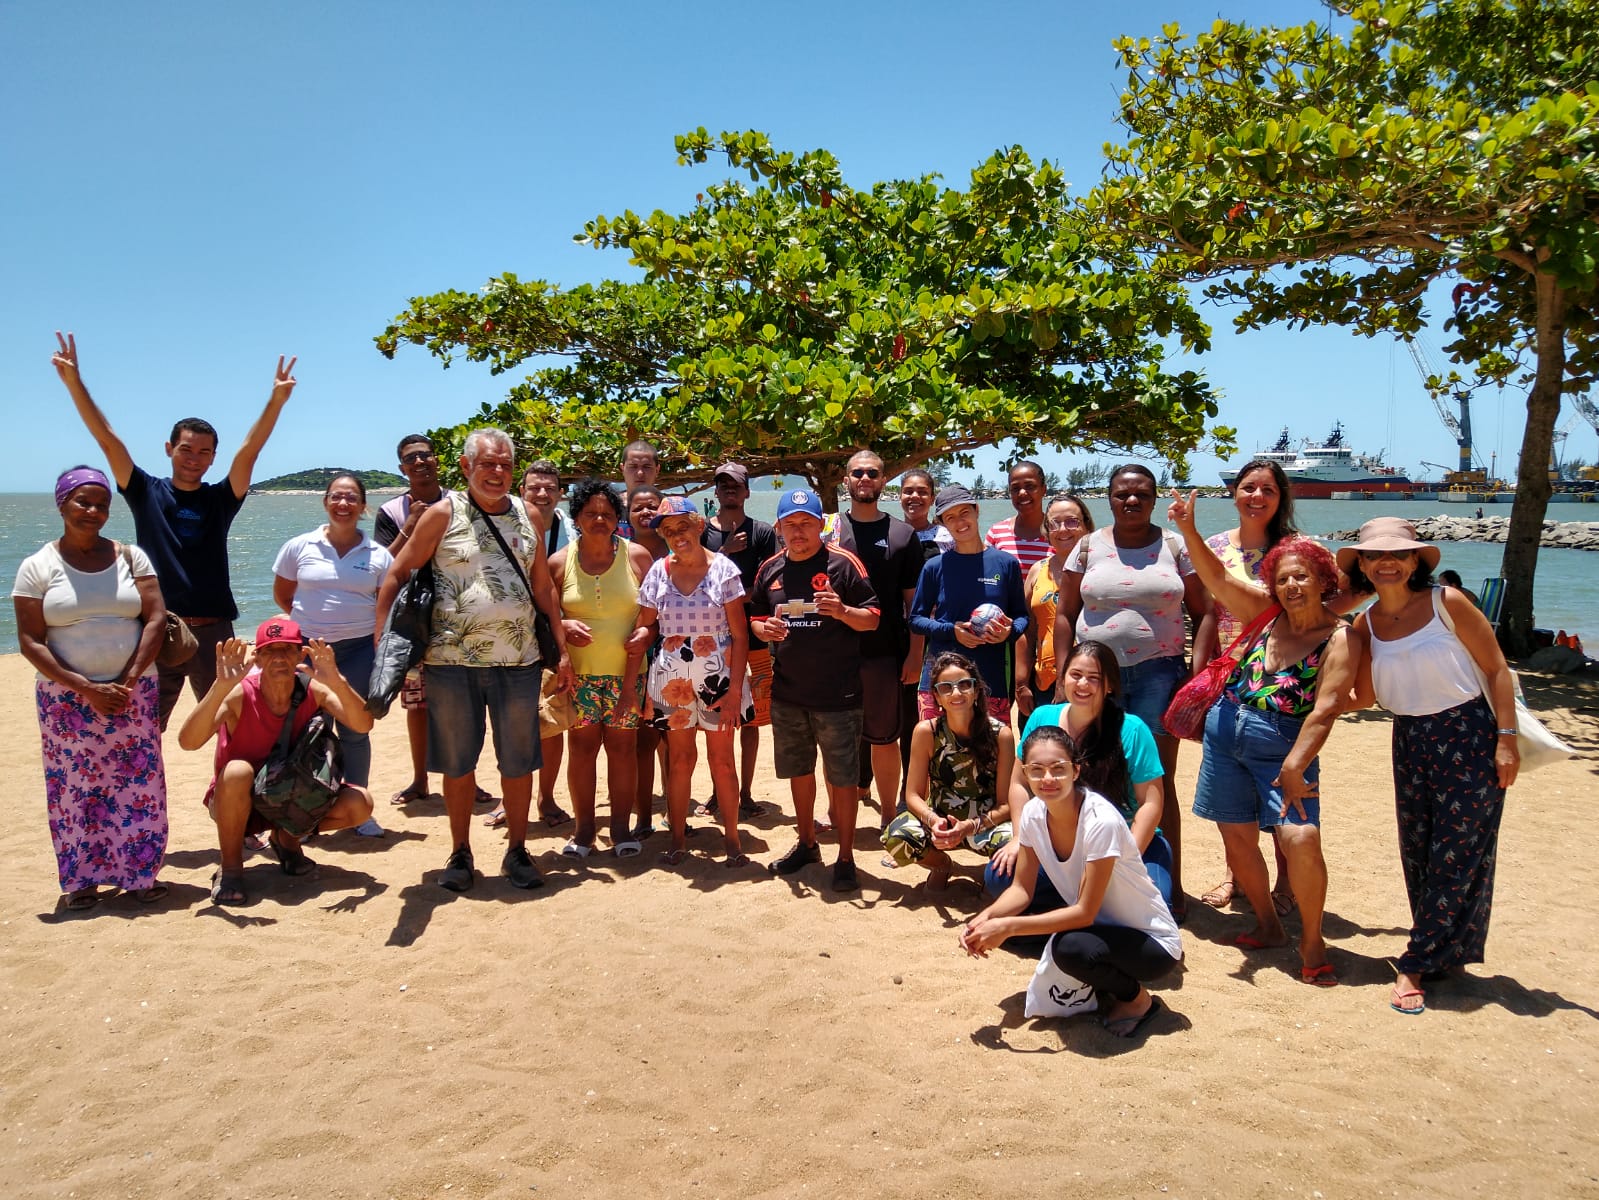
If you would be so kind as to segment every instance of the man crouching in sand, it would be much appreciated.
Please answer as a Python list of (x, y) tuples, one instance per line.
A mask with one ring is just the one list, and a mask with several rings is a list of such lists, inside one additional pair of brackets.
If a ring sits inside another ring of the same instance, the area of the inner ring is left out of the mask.
[[(357, 732), (369, 731), (374, 723), (362, 700), (338, 671), (331, 646), (318, 639), (304, 645), (297, 623), (275, 616), (258, 627), (254, 648), (237, 638), (226, 641), (218, 654), (216, 680), (180, 728), (179, 743), (184, 750), (199, 750), (216, 735), (215, 774), (205, 801), (217, 826), (222, 866), (212, 879), (212, 900), (221, 906), (245, 903), (243, 860), (245, 834), (271, 829), (270, 845), (286, 875), (300, 876), (315, 868), (300, 846), (300, 839), (273, 825), (255, 806), (256, 775), (278, 742), (285, 719), (294, 707), (290, 738), (292, 744), (318, 709)], [(372, 800), (368, 790), (346, 783), (317, 822), (317, 830), (327, 832), (359, 825), (372, 814)], [(304, 657), (310, 659), (311, 679), (301, 680), (297, 668)]]

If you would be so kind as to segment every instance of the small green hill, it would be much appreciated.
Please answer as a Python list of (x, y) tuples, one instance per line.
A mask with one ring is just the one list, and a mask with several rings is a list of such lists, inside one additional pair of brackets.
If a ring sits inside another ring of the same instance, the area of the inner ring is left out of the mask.
[[(339, 467), (323, 467), (296, 472), (253, 483), (252, 490), (261, 492), (282, 491), (323, 491), (336, 474), (348, 473), (351, 469)], [(380, 470), (360, 470), (356, 472), (369, 490), (388, 488), (405, 488), (408, 482), (399, 475), (392, 472)]]

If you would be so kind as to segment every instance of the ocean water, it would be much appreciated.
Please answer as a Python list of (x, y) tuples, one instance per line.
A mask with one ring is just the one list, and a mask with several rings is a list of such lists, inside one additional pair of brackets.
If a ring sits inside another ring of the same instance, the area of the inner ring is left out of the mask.
[[(250, 497), (233, 524), (230, 540), (230, 562), (234, 592), (241, 609), (240, 629), (249, 629), (276, 611), (272, 601), (272, 564), (281, 545), (291, 537), (317, 526), (326, 518), (316, 495), (258, 495)], [(1589, 647), (1599, 646), (1599, 553), (1545, 548), (1540, 552), (1535, 590), (1535, 614), (1538, 625), (1578, 632)], [(61, 533), (61, 521), (48, 494), (0, 494), (0, 574), (12, 581), (21, 560)], [(1322, 500), (1301, 502), (1295, 507), (1298, 523), (1303, 531), (1318, 536), (1342, 529), (1353, 529), (1372, 516), (1399, 514), (1413, 519), (1434, 515), (1466, 515), (1462, 506), (1421, 501), (1403, 502)], [(1442, 543), (1442, 566), (1457, 570), (1470, 589), (1499, 572), (1502, 545), (1471, 543)], [(1200, 499), (1199, 527), (1208, 533), (1236, 525), (1236, 513), (1228, 499)], [(777, 494), (758, 479), (748, 508), (752, 515), (769, 521), (775, 518)], [(127, 505), (116, 499), (106, 535), (124, 541), (134, 537)], [(16, 652), (17, 641), (13, 608), (0, 605), (0, 652)], [(984, 527), (1011, 514), (1007, 502), (991, 499), (980, 506)], [(1593, 511), (1585, 506), (1554, 505), (1549, 511), (1551, 520), (1582, 520)], [(1100, 498), (1089, 501), (1097, 524), (1107, 522), (1108, 502)], [(890, 501), (886, 509), (898, 516), (898, 504)], [(383, 498), (373, 493), (374, 507)]]

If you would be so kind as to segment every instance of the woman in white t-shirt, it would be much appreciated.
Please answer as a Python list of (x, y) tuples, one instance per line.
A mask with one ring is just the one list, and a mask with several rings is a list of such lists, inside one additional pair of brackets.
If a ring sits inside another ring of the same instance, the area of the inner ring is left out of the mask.
[[(1080, 750), (1064, 730), (1053, 724), (1039, 726), (1022, 745), (1022, 769), (1034, 793), (1023, 809), (1014, 833), (1020, 849), (1012, 883), (1002, 895), (963, 927), (959, 942), (970, 955), (982, 957), (1010, 937), (1052, 934), (1048, 949), (1059, 969), (1089, 985), (1110, 1001), (1103, 1018), (1107, 1031), (1119, 1037), (1135, 1037), (1165, 1006), (1144, 985), (1163, 977), (1180, 963), (1183, 953), (1179, 930), (1144, 866), (1126, 820), (1110, 801), (1077, 783)], [(1066, 902), (1064, 907), (1041, 913), (1027, 914), (1040, 868)]]
[[(354, 473), (340, 473), (329, 480), (323, 502), (328, 524), (290, 539), (278, 552), (274, 568), (274, 601), (298, 624), (305, 638), (326, 640), (334, 650), (336, 666), (358, 695), (365, 697), (373, 666), (377, 590), (393, 561), (390, 553), (367, 536), (358, 523), (367, 510), (364, 482)], [(336, 726), (343, 750), (345, 782), (364, 788), (369, 786), (371, 751), (368, 734), (356, 732), (341, 723)], [(384, 830), (370, 818), (356, 830), (367, 836), (381, 836)]]
[(36, 694), (43, 752), (47, 813), (67, 908), (87, 909), (101, 899), (100, 886), (118, 887), (149, 903), (168, 892), (157, 877), (164, 860), (168, 831), (155, 658), (164, 640), (166, 614), (153, 566), (143, 551), (100, 536), (112, 502), (110, 480), (97, 469), (79, 466), (62, 474), (55, 485), (55, 500), (63, 519), (63, 533), (20, 564), (12, 597), (21, 653), (37, 670)]

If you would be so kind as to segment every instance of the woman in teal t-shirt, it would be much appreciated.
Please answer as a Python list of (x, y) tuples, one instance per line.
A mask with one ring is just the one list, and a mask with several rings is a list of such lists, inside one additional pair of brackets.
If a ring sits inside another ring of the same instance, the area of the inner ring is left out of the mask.
[[(1170, 848), (1158, 829), (1163, 805), (1162, 780), (1164, 774), (1155, 740), (1147, 725), (1135, 715), (1123, 711), (1114, 698), (1120, 693), (1120, 671), (1114, 652), (1103, 643), (1087, 640), (1076, 644), (1061, 672), (1067, 703), (1041, 706), (1033, 712), (1023, 731), (1022, 740), (1040, 725), (1056, 725), (1066, 730), (1084, 751), (1083, 784), (1109, 799), (1126, 818), (1150, 875), (1168, 905), (1171, 899)], [(1014, 845), (997, 853), (985, 873), (985, 884), (992, 893), (1008, 886), (1016, 851)], [(1020, 811), (1028, 796), (1025, 779), (1018, 768), (1012, 782), (1012, 811)], [(1035, 892), (1035, 904), (1056, 905), (1055, 899), (1039, 901)], [(1047, 879), (1040, 879), (1039, 894), (1049, 887)]]

